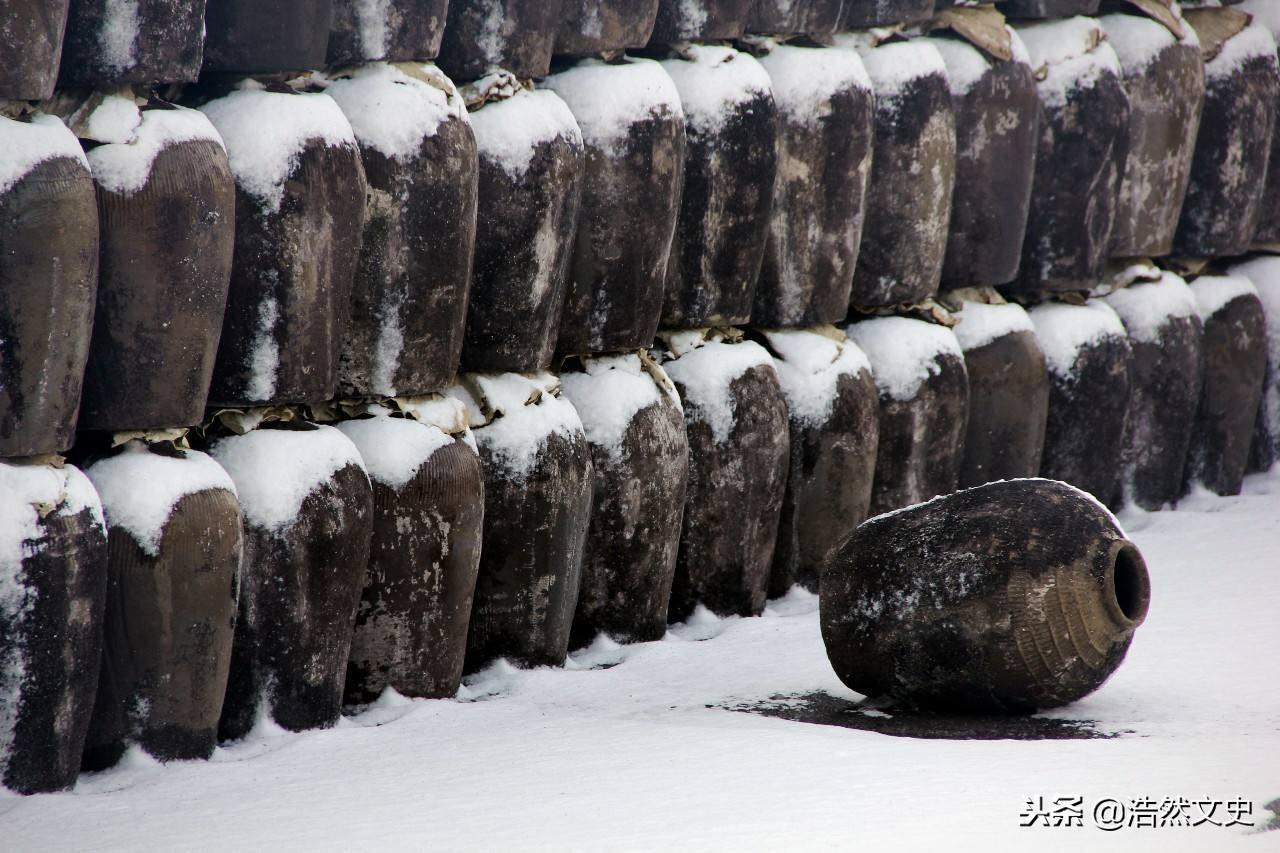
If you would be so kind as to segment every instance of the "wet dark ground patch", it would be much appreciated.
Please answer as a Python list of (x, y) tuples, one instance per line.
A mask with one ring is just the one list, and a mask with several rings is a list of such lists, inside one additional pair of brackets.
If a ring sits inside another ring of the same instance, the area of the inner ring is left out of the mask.
[(1023, 740), (1108, 739), (1135, 734), (1129, 730), (1108, 731), (1099, 729), (1094, 721), (1059, 719), (1035, 716), (997, 715), (948, 716), (839, 698), (823, 692), (809, 694), (771, 697), (767, 701), (719, 706), (729, 710), (813, 724), (835, 726), (873, 732), (898, 737), (956, 740)]

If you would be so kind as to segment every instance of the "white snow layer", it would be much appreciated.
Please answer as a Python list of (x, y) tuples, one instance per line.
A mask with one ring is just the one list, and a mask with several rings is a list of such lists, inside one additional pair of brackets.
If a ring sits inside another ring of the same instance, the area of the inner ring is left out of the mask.
[[(510, 479), (522, 480), (537, 462), (539, 452), (548, 438), (557, 434), (567, 436), (584, 435), (583, 422), (571, 402), (554, 394), (561, 381), (550, 373), (533, 374), (474, 374), (469, 375), (483, 399), (477, 400), (456, 385), (449, 393), (468, 405), (478, 445), (488, 453), (490, 462), (498, 465)], [(492, 412), (492, 419), (486, 423), (482, 405)]]
[[(772, 359), (767, 350), (752, 341), (733, 343), (703, 340), (700, 344), (690, 338), (685, 342), (690, 348), (674, 344), (672, 350), (678, 357), (662, 365), (668, 376), (683, 387), (683, 399), (686, 406), (696, 406), (697, 418), (710, 426), (714, 440), (722, 444), (729, 439), (736, 421), (735, 403), (731, 391), (731, 383), (754, 367), (765, 366), (776, 373)], [(693, 420), (692, 416), (686, 407), (686, 416)]]
[(904, 401), (914, 399), (924, 381), (941, 371), (940, 359), (948, 354), (963, 362), (963, 352), (955, 333), (947, 327), (911, 318), (888, 316), (875, 318), (847, 326), (846, 333), (867, 356), (880, 393), (895, 400)]
[(164, 529), (178, 502), (189, 495), (220, 489), (236, 494), (235, 485), (226, 471), (208, 455), (197, 451), (185, 451), (186, 459), (160, 455), (149, 451), (144, 443), (133, 440), (120, 453), (91, 465), (85, 472), (99, 493), (109, 527), (127, 530), (146, 554), (156, 556), (159, 552)]
[(1173, 272), (1162, 271), (1159, 280), (1152, 282), (1139, 282), (1115, 291), (1103, 297), (1103, 301), (1115, 310), (1132, 340), (1147, 343), (1158, 342), (1161, 331), (1171, 319), (1198, 316), (1198, 311), (1194, 295), (1184, 280)]
[(280, 345), (276, 333), (276, 327), (280, 319), (279, 303), (275, 295), (264, 295), (258, 307), (258, 323), (253, 333), (254, 337), (249, 361), (250, 375), (246, 390), (250, 399), (260, 401), (268, 400), (274, 396), (278, 378)]
[(298, 166), (300, 157), (309, 142), (318, 140), (331, 147), (356, 146), (356, 140), (350, 123), (332, 97), (323, 93), (275, 93), (247, 86), (206, 104), (199, 109), (209, 118), (223, 139), (237, 184), (243, 191), (256, 198), (268, 211), (277, 212), (283, 200), (285, 182)]
[(584, 359), (584, 372), (567, 373), (561, 376), (563, 394), (573, 405), (580, 417), (588, 440), (594, 446), (604, 448), (614, 460), (621, 460), (622, 444), (626, 431), (639, 412), (662, 400), (663, 392), (656, 381), (644, 368), (638, 355), (626, 354)]
[(421, 423), (433, 426), (453, 437), (469, 432), (469, 418), (466, 405), (458, 399), (445, 396), (432, 396), (423, 398), (400, 398), (396, 403), (405, 413)]
[(313, 430), (259, 428), (244, 435), (220, 439), (211, 446), (211, 455), (230, 475), (235, 484), (246, 523), (269, 532), (277, 533), (294, 521), (306, 498), (349, 464), (366, 470), (356, 446), (338, 429), (324, 424)]
[[(1162, 24), (1144, 15), (1134, 14), (1108, 14), (1097, 19), (1106, 33), (1108, 42), (1116, 53), (1122, 68), (1130, 75), (1140, 72), (1164, 50), (1178, 42), (1175, 36)], [(1190, 25), (1186, 24), (1183, 29), (1190, 34), (1183, 41), (1198, 42)]]
[(1235, 299), (1251, 295), (1257, 296), (1257, 290), (1251, 280), (1244, 275), (1231, 274), (1222, 276), (1201, 276), (1191, 283), (1190, 287), (1194, 296), (1201, 318), (1206, 322)]
[(1106, 34), (1096, 19), (1077, 16), (1062, 20), (1020, 25), (1015, 29), (1027, 48), (1033, 68), (1045, 75), (1036, 85), (1042, 102), (1051, 108), (1064, 106), (1072, 90), (1090, 87), (1106, 74), (1121, 76), (1120, 63), (1115, 51), (1105, 40)]
[(922, 77), (936, 75), (947, 78), (948, 71), (942, 55), (930, 40), (922, 39), (886, 43), (873, 47), (866, 39), (846, 35), (836, 37), (836, 44), (842, 47), (856, 49), (860, 55), (872, 83), (877, 98), (892, 98), (898, 96), (906, 85)]
[(131, 68), (137, 63), (136, 46), (140, 31), (139, 0), (105, 0), (104, 14), (98, 35), (99, 47), (104, 66), (116, 72), (121, 72)]
[(454, 443), (452, 436), (437, 427), (407, 418), (397, 418), (381, 414), (371, 418), (340, 422), (334, 426), (350, 439), (357, 449), (372, 480), (395, 490), (399, 490), (409, 483), (437, 451)]
[(853, 89), (871, 91), (871, 80), (861, 59), (855, 51), (827, 48), (798, 47), (784, 44), (778, 46), (759, 60), (769, 77), (777, 109), (794, 123), (814, 124), (831, 113), (831, 101), (833, 97)]
[(185, 142), (210, 141), (225, 148), (218, 132), (205, 114), (199, 111), (185, 108), (140, 110), (131, 98), (109, 94), (89, 118), (90, 132), (98, 131), (94, 118), (101, 111), (114, 122), (117, 117), (127, 117), (131, 129), (123, 139), (94, 147), (87, 156), (95, 181), (105, 190), (119, 194), (130, 195), (143, 189), (150, 177), (155, 160), (166, 149)]
[(958, 313), (958, 323), (953, 329), (962, 349), (966, 352), (977, 349), (1007, 335), (1017, 332), (1035, 332), (1034, 327), (1028, 314), (1022, 306), (1015, 304), (991, 304), (967, 301)]
[(517, 178), (526, 174), (539, 144), (564, 139), (577, 147), (584, 145), (582, 133), (568, 105), (551, 90), (522, 90), (502, 101), (490, 102), (470, 114), (481, 158), (495, 163), (510, 175)]
[(938, 51), (943, 59), (953, 96), (963, 96), (991, 69), (992, 64), (981, 51), (962, 39), (941, 37), (927, 39)]
[(375, 150), (389, 158), (404, 161), (411, 160), (419, 154), (423, 141), (436, 135), (441, 126), (451, 120), (467, 120), (466, 107), (454, 84), (433, 65), (419, 64), (415, 73), (431, 78), (432, 83), (407, 73), (395, 64), (377, 62), (361, 66), (328, 83), (324, 92), (334, 99), (348, 120), (359, 143)]
[(380, 60), (384, 58), (389, 48), (390, 36), (390, 26), (391, 0), (351, 0), (360, 39), (360, 53), (365, 60)]
[(0, 195), (8, 191), (34, 169), (46, 161), (60, 157), (78, 160), (88, 171), (89, 165), (78, 139), (57, 117), (45, 114), (37, 114), (27, 123), (0, 116)]
[(1217, 80), (1231, 75), (1245, 63), (1259, 57), (1265, 57), (1271, 60), (1272, 65), (1277, 62), (1277, 46), (1275, 38), (1267, 27), (1255, 20), (1252, 24), (1226, 41), (1220, 53), (1205, 65), (1206, 80)]
[(1234, 275), (1244, 275), (1252, 281), (1264, 309), (1268, 346), (1268, 383), (1264, 393), (1263, 416), (1269, 435), (1280, 436), (1280, 256), (1261, 256), (1234, 266), (1229, 271)]
[(744, 104), (763, 95), (772, 96), (772, 84), (769, 75), (759, 61), (745, 53), (721, 45), (687, 45), (682, 48), (683, 58), (664, 59), (661, 64), (674, 82), (679, 94), (688, 127), (696, 132), (713, 135), (721, 130), (728, 119)]
[(1253, 14), (1255, 22), (1260, 23), (1272, 32), (1273, 36), (1280, 38), (1280, 4), (1273, 0), (1245, 0), (1235, 8)]
[(637, 123), (656, 117), (683, 117), (680, 95), (672, 79), (657, 61), (646, 59), (628, 58), (624, 63), (612, 64), (590, 58), (543, 80), (538, 86), (553, 91), (564, 100), (576, 119), (585, 142), (593, 147), (612, 152), (618, 143), (626, 139), (630, 128)]
[(1073, 305), (1057, 302), (1049, 302), (1034, 306), (1029, 312), (1040, 345), (1045, 355), (1050, 371), (1061, 377), (1070, 377), (1080, 350), (1110, 337), (1127, 338), (1126, 331), (1117, 313), (1105, 302), (1099, 299), (1090, 299), (1083, 305)]
[(762, 332), (776, 355), (773, 359), (792, 421), (810, 427), (821, 427), (830, 415), (835, 403), (840, 376), (855, 376), (861, 372), (871, 373), (871, 365), (865, 353), (855, 344), (842, 335), (838, 338), (826, 333), (797, 329)]
[(16, 464), (0, 459), (0, 600), (12, 592), (12, 585), (17, 582), (16, 573), (24, 559), (39, 551), (38, 541), (41, 536), (39, 520), (53, 510), (64, 516), (74, 515), (86, 508), (91, 509), (95, 520), (106, 531), (101, 501), (89, 479), (76, 467), (69, 465), (58, 468), (47, 465)]
[[(94, 851), (144, 853), (205, 849), (404, 850), (422, 847), (538, 851), (603, 850), (1054, 850), (1258, 852), (1276, 847), (1265, 804), (1280, 796), (1275, 758), (1280, 752), (1280, 679), (1267, 677), (1280, 654), (1275, 554), (1280, 552), (1280, 475), (1248, 477), (1241, 497), (1188, 497), (1177, 510), (1124, 519), (1149, 568), (1154, 595), (1150, 614), (1113, 678), (1079, 703), (1040, 714), (1049, 725), (1064, 719), (1113, 738), (1032, 741), (923, 739), (732, 712), (722, 706), (760, 704), (775, 696), (826, 695), (851, 704), (861, 698), (841, 684), (824, 655), (816, 596), (798, 591), (770, 602), (762, 618), (705, 618), (672, 627), (664, 640), (620, 647), (604, 640), (573, 656), (566, 667), (521, 670), (499, 663), (471, 678), (457, 699), (386, 702), (323, 732), (266, 732), (216, 750), (213, 762), (140, 763), (81, 778), (77, 791), (36, 797), (2, 796), (5, 847), (25, 853), (65, 851), (73, 839), (91, 839)], [(1107, 833), (1092, 823), (1093, 806), (1104, 798), (1242, 799), (1252, 805), (1251, 826), (1124, 827)], [(1082, 797), (1083, 827), (1020, 826), (1029, 801)], [(575, 781), (598, 769), (608, 775), (587, 794)]]

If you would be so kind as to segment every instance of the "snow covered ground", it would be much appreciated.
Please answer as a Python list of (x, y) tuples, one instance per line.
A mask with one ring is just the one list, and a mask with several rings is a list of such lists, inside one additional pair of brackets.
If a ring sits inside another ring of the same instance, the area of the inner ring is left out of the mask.
[[(1240, 498), (1193, 496), (1177, 511), (1123, 518), (1150, 563), (1153, 591), (1151, 614), (1117, 675), (1095, 695), (1055, 716), (1089, 720), (1116, 739), (956, 741), (905, 738), (729, 711), (721, 707), (819, 691), (853, 699), (830, 670), (819, 637), (815, 597), (794, 592), (758, 619), (695, 619), (660, 642), (625, 648), (601, 641), (560, 670), (517, 671), (499, 664), (470, 683), (459, 701), (385, 701), (332, 730), (294, 735), (260, 728), (249, 740), (219, 750), (213, 762), (160, 765), (137, 753), (112, 772), (83, 777), (75, 793), (20, 798), (0, 793), (0, 850), (23, 851), (610, 849), (1097, 849), (1280, 850), (1280, 831), (1261, 831), (1275, 817), (1264, 805), (1280, 798), (1280, 478), (1279, 468), (1268, 477), (1252, 477)], [(1251, 800), (1253, 826), (1097, 829), (1091, 809), (1102, 798), (1141, 799)], [(1019, 827), (1028, 798), (1083, 797), (1083, 827)]]

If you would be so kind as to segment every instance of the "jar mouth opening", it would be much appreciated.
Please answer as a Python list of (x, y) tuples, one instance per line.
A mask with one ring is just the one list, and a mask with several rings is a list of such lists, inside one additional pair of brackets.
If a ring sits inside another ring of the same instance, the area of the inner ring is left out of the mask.
[(1114, 618), (1123, 625), (1136, 628), (1146, 619), (1150, 602), (1150, 579), (1145, 561), (1135, 545), (1127, 540), (1120, 540), (1114, 544), (1106, 577), (1107, 604)]

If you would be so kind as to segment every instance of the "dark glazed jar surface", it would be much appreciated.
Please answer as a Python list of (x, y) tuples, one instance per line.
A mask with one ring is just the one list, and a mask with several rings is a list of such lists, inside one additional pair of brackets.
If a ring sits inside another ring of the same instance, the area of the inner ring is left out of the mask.
[(854, 307), (874, 307), (923, 301), (937, 293), (946, 249), (956, 165), (956, 140), (952, 98), (944, 63), (938, 51), (925, 40), (887, 43), (860, 51), (875, 90), (874, 144), (862, 239), (850, 301)]
[[(79, 428), (93, 430), (155, 429), (190, 426), (202, 421), (227, 304), (235, 235), (235, 184), (222, 142), (203, 114), (190, 110), (151, 109), (141, 112), (142, 124), (131, 142), (96, 146), (88, 152), (97, 187), (100, 230), (100, 275), (92, 344), (86, 371)], [(168, 135), (185, 140), (164, 145), (144, 173), (148, 142)]]
[(1121, 481), (1121, 457), (1132, 384), (1130, 372), (1131, 348), (1123, 326), (1111, 307), (1095, 299), (1083, 305), (1048, 303), (1036, 306), (1029, 312), (1049, 368), (1049, 404), (1041, 476), (1069, 483), (1107, 503), (1114, 500)]
[(206, 0), (203, 72), (247, 74), (313, 70), (324, 66), (332, 18), (332, 0), (278, 0), (268, 3), (261, 0)]
[(210, 453), (228, 472), (235, 483), (244, 514), (245, 549), (239, 604), (227, 690), (220, 723), (220, 737), (235, 740), (247, 735), (262, 715), (289, 731), (332, 727), (340, 717), (353, 629), (366, 573), (373, 525), (373, 497), (370, 482), (355, 446), (335, 428), (302, 423), (266, 426), (214, 442)]
[[(1175, 254), (1197, 257), (1229, 256), (1249, 250), (1263, 209), (1270, 147), (1276, 123), (1276, 106), (1280, 99), (1280, 70), (1273, 36), (1259, 23), (1254, 23), (1224, 40), (1217, 55), (1205, 59), (1206, 93), (1200, 129), (1192, 162), (1190, 182), (1179, 220), (1173, 246)], [(1217, 32), (1217, 17), (1238, 14), (1235, 9), (1194, 9), (1187, 14), (1192, 25), (1206, 30), (1201, 39), (1202, 49), (1209, 46), (1209, 32)]]
[(102, 668), (84, 759), (85, 769), (100, 770), (117, 762), (128, 746), (136, 744), (160, 761), (206, 759), (213, 755), (230, 665), (243, 545), (240, 508), (231, 479), (210, 457), (196, 451), (154, 450), (132, 441), (118, 454), (95, 463), (86, 470), (102, 497), (110, 528), (108, 539), (109, 573)]
[(594, 474), (594, 497), (590, 524), (584, 548), (582, 582), (572, 636), (573, 647), (589, 646), (602, 631), (620, 642), (657, 641), (665, 635), (690, 465), (684, 417), (669, 378), (645, 353), (583, 360), (582, 369), (563, 374), (564, 393), (581, 415), (591, 451)]
[(83, 378), (90, 347), (99, 265), (99, 224), (93, 184), (77, 139), (54, 117), (38, 115), (29, 124), (0, 117), (0, 143), (19, 155), (0, 174), (0, 297), (0, 458), (62, 452), (73, 444)]
[(669, 617), (672, 622), (687, 619), (700, 603), (716, 615), (760, 615), (766, 603), (770, 570), (785, 492), (790, 456), (790, 446), (786, 405), (776, 371), (767, 352), (755, 342), (730, 343), (711, 340), (663, 364), (683, 400), (690, 455), (689, 483)]
[(206, 0), (136, 0), (132, 3), (120, 3), (113, 0), (71, 0), (58, 83), (60, 88), (105, 88), (118, 85), (192, 82), (197, 79), (202, 65)]
[(1049, 381), (1045, 357), (1026, 311), (1016, 304), (994, 305), (967, 301), (959, 313), (960, 321), (955, 330), (963, 350), (969, 381), (969, 414), (959, 486), (966, 488), (1004, 479), (1032, 477), (1040, 473), (1049, 403)]
[(0, 575), (6, 582), (0, 598), (0, 688), (6, 700), (0, 723), (0, 784), (14, 792), (30, 794), (69, 789), (75, 784), (91, 716), (101, 660), (103, 616), (107, 584), (107, 541), (100, 500), (88, 479), (75, 467), (0, 462), (0, 560)]
[(585, 154), (581, 132), (567, 105), (552, 91), (520, 91), (509, 98), (488, 103), (470, 114), (479, 152), (478, 214), (473, 279), (469, 302), (462, 359), (463, 370), (533, 372), (550, 368), (557, 344), (581, 202)]
[(538, 78), (548, 75), (554, 46), (561, 19), (561, 0), (449, 0), (447, 23), (437, 62), (449, 77), (459, 82), (475, 80), (499, 68), (509, 72), (521, 79)]
[(376, 61), (421, 61), (434, 59), (440, 52), (450, 0), (387, 0), (381, 3), (372, 3), (361, 0), (333, 0), (332, 27), (328, 40), (327, 62), (331, 65)]
[(461, 437), (455, 438), (436, 426), (405, 418), (381, 416), (339, 423), (338, 428), (354, 442), (370, 472), (373, 491), (373, 532), (366, 580), (356, 618), (344, 694), (347, 705), (374, 702), (388, 686), (401, 695), (416, 698), (452, 698), (460, 685), (480, 555), (484, 510), (484, 483), (479, 458)]
[(686, 118), (687, 154), (680, 214), (667, 270), (662, 327), (685, 329), (746, 323), (749, 319), (765, 249), (777, 167), (777, 117), (770, 78), (758, 61), (747, 54), (720, 45), (690, 45), (662, 63), (679, 90)]
[[(0, 28), (0, 55), (6, 58), (0, 65), (0, 99), (27, 100), (44, 100), (54, 95), (70, 4), (70, 0), (5, 0), (0, 12), (4, 14), (4, 26)], [(22, 61), (12, 61), (20, 56)]]
[(1020, 26), (1017, 31), (1027, 46), (1033, 65), (1047, 65), (1046, 76), (1037, 83), (1042, 110), (1030, 209), (1017, 278), (1007, 285), (1009, 292), (1026, 293), (1049, 291), (1088, 291), (1101, 280), (1110, 243), (1127, 146), (1129, 109), (1115, 53), (1106, 41), (1093, 42), (1104, 35), (1097, 22), (1086, 18)]
[(828, 567), (821, 592), (820, 621), (830, 661), (843, 682), (858, 693), (950, 713), (1022, 713), (1069, 704), (1096, 690), (1122, 663), (1136, 629), (1144, 621), (1151, 596), (1144, 559), (1110, 513), (1089, 496), (1065, 484), (1046, 480), (1019, 480), (979, 486), (866, 522), (850, 539)]
[[(941, 53), (950, 75), (956, 134), (956, 172), (942, 280), (942, 288), (1003, 285), (1017, 276), (1031, 199), (1039, 125), (1040, 105), (1032, 68), (1018, 59), (993, 63), (974, 46), (958, 38), (934, 38), (930, 40)], [(974, 80), (971, 76), (975, 62), (986, 62), (988, 69)]]

